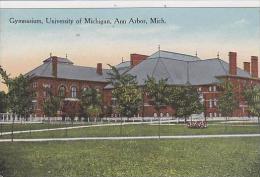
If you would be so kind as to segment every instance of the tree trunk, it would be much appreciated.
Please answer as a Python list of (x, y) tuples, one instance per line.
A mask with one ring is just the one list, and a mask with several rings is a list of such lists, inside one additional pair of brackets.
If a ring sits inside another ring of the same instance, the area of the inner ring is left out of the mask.
[(14, 127), (14, 117), (12, 117), (12, 132), (11, 137), (12, 141), (11, 139), (12, 143), (14, 138), (14, 132), (13, 134), (14, 130), (13, 131)]
[(120, 115), (121, 122), (120, 125), (120, 136), (122, 136), (122, 116)]
[(161, 124), (161, 117), (159, 113), (160, 112), (159, 110), (157, 116), (159, 121), (158, 132), (158, 136), (160, 140), (160, 130), (161, 126), (160, 128)]
[(50, 125), (50, 117), (48, 117), (48, 121), (47, 126), (48, 124), (47, 129), (51, 128), (49, 127)]
[(2, 137), (3, 129), (3, 123), (1, 121), (1, 135)]

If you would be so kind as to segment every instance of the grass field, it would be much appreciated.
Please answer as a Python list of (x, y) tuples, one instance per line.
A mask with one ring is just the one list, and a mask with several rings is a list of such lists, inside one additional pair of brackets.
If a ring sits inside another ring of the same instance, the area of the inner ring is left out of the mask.
[(42, 177), (44, 176), (53, 177), (64, 176), (62, 177), (93, 176), (193, 176), (206, 176), (217, 177), (221, 176), (252, 177), (259, 177), (260, 171), (260, 138), (230, 138), (228, 139), (203, 139), (181, 140), (150, 140), (128, 141), (91, 141), (32, 143), (0, 143), (0, 174), (4, 176), (13, 177)]
[[(41, 129), (56, 128), (64, 127), (68, 126), (72, 126), (89, 125), (86, 123), (79, 123), (73, 124), (69, 122), (69, 123), (66, 124), (62, 123), (30, 123), (14, 123), (13, 129), (14, 131), (31, 130)], [(1, 124), (0, 122), (0, 132), (11, 132), (12, 130), (12, 124)]]
[[(14, 135), (14, 138), (48, 138), (53, 137), (51, 138), (72, 137), (93, 137), (98, 136), (96, 137), (119, 136), (149, 136), (153, 135), (157, 137), (159, 128), (157, 124), (153, 125), (145, 124), (141, 124), (137, 125), (123, 125), (121, 130), (121, 125), (113, 126), (93, 127), (76, 129), (66, 130), (60, 130), (44, 132), (24, 133)], [(219, 124), (209, 125), (208, 128), (202, 129), (191, 129), (182, 124), (175, 124), (171, 125), (161, 125), (160, 131), (160, 135), (164, 136), (165, 135), (192, 135), (215, 134), (237, 134), (260, 133), (260, 126), (256, 124), (250, 125), (245, 125), (237, 124), (227, 125)], [(5, 135), (0, 137), (1, 138), (10, 138), (12, 135)]]

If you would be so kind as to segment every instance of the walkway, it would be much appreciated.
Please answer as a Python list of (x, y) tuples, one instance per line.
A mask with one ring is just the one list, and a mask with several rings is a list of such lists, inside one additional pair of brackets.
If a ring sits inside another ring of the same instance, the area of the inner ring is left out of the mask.
[[(159, 136), (142, 136), (122, 137), (89, 137), (69, 138), (51, 138), (31, 139), (13, 139), (14, 142), (37, 142), (56, 141), (76, 141), (80, 140), (82, 141), (101, 140), (143, 140), (162, 139), (196, 139), (215, 138), (231, 138), (250, 137), (260, 137), (260, 134), (233, 134), (227, 135), (193, 135), (173, 136), (160, 136), (160, 139)], [(9, 139), (0, 139), (0, 142), (10, 142), (13, 140)]]
[[(45, 129), (29, 130), (14, 131), (13, 134), (28, 133), (39, 132), (52, 131), (59, 130), (63, 130), (68, 129), (66, 130), (72, 129), (87, 128), (94, 127), (111, 126), (115, 126), (122, 125), (120, 124), (122, 123), (110, 123), (108, 124), (99, 124), (89, 125), (85, 125), (69, 127), (53, 128)], [(152, 124), (153, 122), (127, 122), (121, 124), (123, 125), (141, 124)], [(8, 135), (12, 134), (12, 132), (3, 132), (2, 135)], [(154, 122), (155, 123), (159, 122), (158, 121), (154, 121)], [(163, 121), (166, 122), (172, 122), (170, 121)], [(161, 123), (163, 123), (162, 121)]]

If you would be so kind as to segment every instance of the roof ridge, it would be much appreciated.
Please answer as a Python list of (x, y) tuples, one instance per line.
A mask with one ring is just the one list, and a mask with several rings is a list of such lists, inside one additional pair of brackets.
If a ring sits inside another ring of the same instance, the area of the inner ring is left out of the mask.
[(170, 74), (167, 67), (166, 66), (163, 61), (161, 61), (166, 69), (166, 71), (170, 77), (170, 79), (171, 79), (173, 83), (175, 83)]
[(30, 71), (24, 74), (26, 75), (38, 69), (38, 68), (43, 67), (41, 66), (45, 64), (42, 64), (38, 66)]
[(166, 50), (159, 50), (161, 51), (169, 53), (179, 54), (182, 55), (189, 56), (197, 58), (201, 59), (198, 57), (193, 55), (181, 53), (168, 51)]
[(218, 61), (221, 65), (225, 73), (228, 74), (228, 73), (223, 64), (222, 61), (224, 62), (224, 60), (218, 59), (217, 58)]
[[(47, 66), (45, 66), (45, 67), (40, 74), (41, 75), (46, 71), (48, 67), (51, 63), (52, 62), (47, 62)], [(43, 63), (43, 65), (44, 65), (44, 64)]]
[(156, 63), (152, 72), (152, 77), (153, 77), (155, 70), (155, 69), (158, 64), (160, 57), (158, 58), (157, 59)]

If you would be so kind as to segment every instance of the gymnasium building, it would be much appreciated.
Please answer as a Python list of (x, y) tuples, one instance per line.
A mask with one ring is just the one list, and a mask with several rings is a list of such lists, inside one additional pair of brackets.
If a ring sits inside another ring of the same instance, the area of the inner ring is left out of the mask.
[[(239, 106), (232, 116), (240, 117), (248, 115), (247, 107), (242, 94), (245, 86), (251, 85), (260, 84), (260, 80), (258, 76), (258, 56), (251, 56), (248, 61), (243, 63), (243, 69), (237, 67), (237, 52), (229, 52), (228, 57), (229, 64), (219, 57), (214, 58), (202, 59), (196, 56), (160, 50), (151, 55), (130, 54), (130, 61), (121, 62), (116, 67), (122, 74), (127, 73), (136, 76), (137, 82), (140, 87), (144, 86), (147, 76), (153, 77), (157, 80), (166, 79), (169, 86), (186, 85), (191, 85), (196, 87), (205, 106), (206, 110), (205, 112), (207, 117), (221, 117), (221, 114), (218, 110), (218, 99), (221, 93), (219, 85), (222, 79), (230, 80), (234, 85), (234, 91), (239, 102)], [(63, 97), (66, 99), (79, 99), (81, 91), (90, 87), (97, 89), (102, 93), (103, 105), (104, 108), (113, 108), (113, 105), (116, 100), (112, 97), (112, 92), (113, 88), (108, 83), (108, 73), (111, 70), (102, 68), (102, 63), (98, 63), (96, 67), (79, 66), (74, 64), (71, 59), (54, 56), (50, 56), (49, 58), (45, 59), (41, 65), (26, 74), (30, 77), (31, 82), (31, 86), (34, 91), (33, 105), (34, 113), (38, 116), (43, 116), (43, 112), (42, 108), (44, 100), (50, 96), (46, 90), (49, 89), (53, 95)], [(144, 98), (143, 108), (137, 116), (154, 116), (155, 111), (152, 105), (149, 105), (148, 99)], [(174, 112), (171, 107), (167, 107), (161, 112), (161, 116), (171, 116)], [(112, 113), (108, 116), (117, 116)]]

